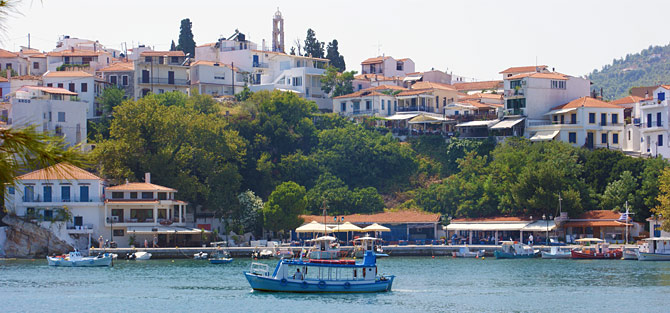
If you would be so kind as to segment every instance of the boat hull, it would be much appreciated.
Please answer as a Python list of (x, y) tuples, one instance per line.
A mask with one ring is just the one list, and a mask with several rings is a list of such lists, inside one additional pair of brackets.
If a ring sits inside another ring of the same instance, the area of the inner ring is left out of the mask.
[(553, 254), (549, 252), (543, 251), (541, 252), (543, 260), (544, 259), (570, 259), (571, 257), (571, 253), (561, 253)]
[(231, 263), (233, 260), (233, 258), (223, 258), (219, 259), (211, 259), (209, 260), (210, 264), (224, 264)]
[(494, 256), (498, 259), (522, 259), (533, 258), (537, 255), (535, 254), (520, 254), (508, 253), (500, 251), (494, 251)]
[(112, 256), (105, 256), (107, 257), (95, 258), (85, 258), (80, 260), (76, 260), (70, 261), (63, 258), (59, 258), (47, 257), (48, 264), (49, 266), (66, 267), (106, 267), (111, 266), (112, 260)]
[(585, 253), (573, 250), (572, 252), (571, 250), (571, 258), (574, 259), (621, 259), (623, 254), (622, 251), (618, 250), (605, 253)]
[(373, 281), (358, 280), (352, 281), (330, 281), (308, 280), (301, 280), (287, 279), (279, 280), (272, 277), (262, 276), (246, 272), (244, 274), (253, 290), (272, 292), (312, 293), (363, 293), (386, 292), (391, 291), (394, 276), (386, 276), (387, 280), (382, 280), (378, 279)]
[(637, 256), (639, 261), (670, 261), (670, 254), (665, 254), (647, 253), (639, 252)]

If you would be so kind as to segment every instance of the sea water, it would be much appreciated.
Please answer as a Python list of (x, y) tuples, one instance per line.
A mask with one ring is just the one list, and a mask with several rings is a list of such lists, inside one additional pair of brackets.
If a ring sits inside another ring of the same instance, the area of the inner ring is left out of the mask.
[[(114, 266), (109, 268), (71, 268), (49, 267), (45, 260), (0, 260), (0, 312), (553, 312), (670, 312), (667, 299), (670, 292), (670, 262), (647, 262), (616, 260), (553, 260), (531, 259), (518, 260), (474, 259), (453, 259), (449, 257), (391, 257), (378, 260), (379, 272), (396, 275), (392, 292), (372, 294), (296, 294), (252, 292), (242, 272), (249, 268), (251, 259), (237, 259), (230, 264), (212, 265), (206, 261), (184, 260), (115, 261)], [(273, 267), (276, 261), (264, 261)]]

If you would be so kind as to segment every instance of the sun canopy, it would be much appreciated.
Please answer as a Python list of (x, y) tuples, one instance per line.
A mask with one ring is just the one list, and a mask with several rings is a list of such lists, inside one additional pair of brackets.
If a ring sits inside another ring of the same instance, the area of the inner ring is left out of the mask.
[(488, 127), (493, 124), (499, 121), (497, 120), (487, 120), (483, 121), (471, 121), (463, 123), (456, 125), (456, 127)]
[(511, 119), (507, 120), (504, 120), (490, 127), (492, 129), (507, 129), (512, 128), (524, 120), (525, 119)]
[(542, 220), (537, 220), (523, 227), (521, 230), (531, 232), (536, 232), (553, 231), (556, 227), (554, 220), (548, 220), (550, 221)]
[[(203, 232), (203, 230), (195, 228), (182, 227), (172, 226), (143, 226), (141, 227), (127, 227), (127, 232), (130, 233), (146, 234), (150, 233), (163, 234), (199, 234)], [(209, 233), (212, 231), (204, 230), (205, 233)]]
[(604, 242), (604, 240), (597, 238), (581, 238), (583, 239), (578, 239), (574, 241), (576, 242)]
[(468, 230), (483, 231), (520, 231), (530, 223), (528, 222), (510, 222), (506, 223), (452, 223), (447, 225), (446, 229), (454, 231)]
[(379, 239), (374, 237), (366, 236), (364, 237), (363, 237), (355, 239), (353, 240), (355, 241), (372, 240), (381, 240)]
[(559, 132), (559, 130), (553, 130), (551, 131), (539, 131), (534, 135), (530, 138), (530, 141), (536, 142), (541, 141), (549, 141), (554, 139)]
[(568, 108), (566, 109), (562, 109), (549, 111), (549, 112), (544, 114), (544, 115), (548, 115), (561, 114), (566, 113), (577, 110), (577, 108)]
[(647, 238), (641, 240), (648, 241), (670, 241), (670, 237), (654, 237), (652, 238)]
[(411, 119), (417, 116), (419, 114), (395, 114), (395, 115), (384, 117), (383, 118), (387, 120), (406, 120)]
[(376, 223), (374, 223), (362, 229), (362, 231), (373, 231), (386, 232), (390, 232), (390, 228), (386, 227), (383, 226)]
[(330, 236), (323, 236), (315, 239), (309, 240), (307, 241), (333, 241), (337, 240), (337, 238)]
[(298, 233), (319, 233), (332, 232), (332, 230), (331, 229), (327, 229), (325, 225), (317, 222), (316, 221), (312, 221), (311, 223), (306, 224), (299, 227), (295, 230)]
[(357, 232), (362, 230), (361, 228), (349, 222), (346, 222), (342, 224), (337, 226), (331, 226), (332, 232)]
[(429, 123), (441, 123), (445, 122), (450, 121), (449, 119), (439, 116), (432, 116), (430, 115), (422, 114), (412, 118), (409, 122), (410, 124)]
[(422, 76), (408, 76), (403, 79), (403, 82), (412, 81), (417, 81), (422, 79)]

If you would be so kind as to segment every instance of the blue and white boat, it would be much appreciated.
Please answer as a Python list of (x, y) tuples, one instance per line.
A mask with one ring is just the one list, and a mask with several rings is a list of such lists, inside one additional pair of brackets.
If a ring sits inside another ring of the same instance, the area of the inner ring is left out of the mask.
[(362, 261), (357, 263), (353, 260), (324, 260), (318, 259), (304, 260), (300, 259), (286, 260), (280, 260), (271, 274), (267, 264), (253, 263), (250, 271), (244, 273), (252, 288), (259, 291), (309, 293), (360, 293), (383, 292), (391, 291), (394, 275), (377, 274), (376, 256), (373, 251), (367, 251)]
[(502, 243), (501, 250), (494, 251), (494, 256), (498, 259), (506, 259), (529, 258), (534, 258), (539, 252), (539, 250), (535, 250), (531, 247), (522, 243), (517, 242), (513, 241), (506, 241)]
[(656, 237), (644, 239), (644, 244), (640, 246), (637, 252), (637, 256), (639, 261), (670, 261), (670, 238), (666, 237)]
[(104, 255), (93, 257), (83, 257), (81, 253), (75, 250), (67, 255), (58, 256), (54, 257), (47, 256), (48, 265), (52, 266), (67, 267), (93, 267), (110, 266), (112, 262), (112, 255), (105, 253)]

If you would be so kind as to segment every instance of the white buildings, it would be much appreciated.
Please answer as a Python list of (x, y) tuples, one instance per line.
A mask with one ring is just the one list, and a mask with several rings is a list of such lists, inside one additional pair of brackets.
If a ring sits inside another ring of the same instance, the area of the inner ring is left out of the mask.
[(575, 146), (584, 146), (588, 148), (605, 148), (622, 150), (624, 143), (624, 108), (620, 106), (589, 97), (583, 97), (551, 109), (547, 114), (551, 121), (542, 122), (538, 121), (530, 122), (526, 132), (531, 141), (558, 140), (569, 143)]
[(373, 116), (390, 116), (396, 113), (397, 107), (397, 101), (394, 95), (382, 93), (382, 90), (366, 89), (349, 94), (336, 97), (333, 98), (333, 112), (346, 116), (366, 115)]
[(11, 69), (15, 71), (19, 76), (28, 74), (27, 67), (27, 60), (21, 57), (16, 53), (2, 49), (0, 49), (0, 71), (3, 71), (7, 69)]
[(86, 143), (87, 127), (86, 111), (88, 104), (77, 99), (77, 93), (62, 88), (48, 87), (24, 86), (16, 92), (16, 96), (11, 98), (10, 105), (8, 109), (8, 126), (15, 127), (33, 125), (37, 126), (37, 129), (46, 132), (50, 132), (56, 135), (64, 137), (66, 142), (70, 145), (76, 145), (80, 143)]
[(87, 118), (92, 118), (96, 116), (96, 109), (95, 100), (96, 96), (95, 87), (95, 78), (92, 74), (82, 71), (50, 71), (43, 75), (43, 84), (47, 87), (53, 87), (66, 89), (77, 94), (80, 100), (87, 104), (86, 113)]
[(655, 156), (660, 155), (666, 158), (670, 158), (670, 142), (668, 142), (670, 131), (669, 106), (668, 104), (670, 93), (670, 85), (661, 85), (655, 89), (652, 96), (653, 98), (641, 100), (639, 103), (640, 121), (640, 152)]
[(18, 215), (38, 222), (42, 227), (49, 228), (61, 239), (72, 244), (75, 248), (84, 249), (88, 246), (88, 236), (100, 234), (103, 229), (101, 228), (102, 222), (103, 192), (104, 180), (80, 168), (67, 164), (61, 163), (45, 169), (35, 171), (17, 177), (16, 186), (8, 186), (5, 195), (5, 205), (8, 210)]
[(243, 90), (245, 85), (246, 75), (240, 73), (239, 67), (234, 68), (230, 65), (216, 62), (200, 60), (193, 63), (190, 66), (191, 88), (201, 94), (205, 94), (217, 97), (227, 95), (233, 95)]
[(86, 72), (93, 73), (102, 68), (112, 63), (112, 55), (105, 51), (97, 50), (79, 50), (74, 48), (67, 50), (54, 51), (46, 53), (47, 70), (52, 72), (60, 70), (73, 69), (81, 70)]
[(395, 77), (393, 76), (402, 77), (407, 76), (408, 73), (415, 73), (415, 64), (410, 58), (397, 59), (397, 60), (390, 56), (381, 56), (367, 59), (361, 62), (361, 74), (378, 74), (387, 77)]
[(190, 86), (189, 75), (189, 66), (185, 64), (186, 57), (182, 51), (143, 51), (138, 59), (134, 61), (134, 73), (135, 79), (134, 94), (134, 98), (137, 99), (150, 93), (161, 94), (166, 92), (177, 91), (188, 94)]

